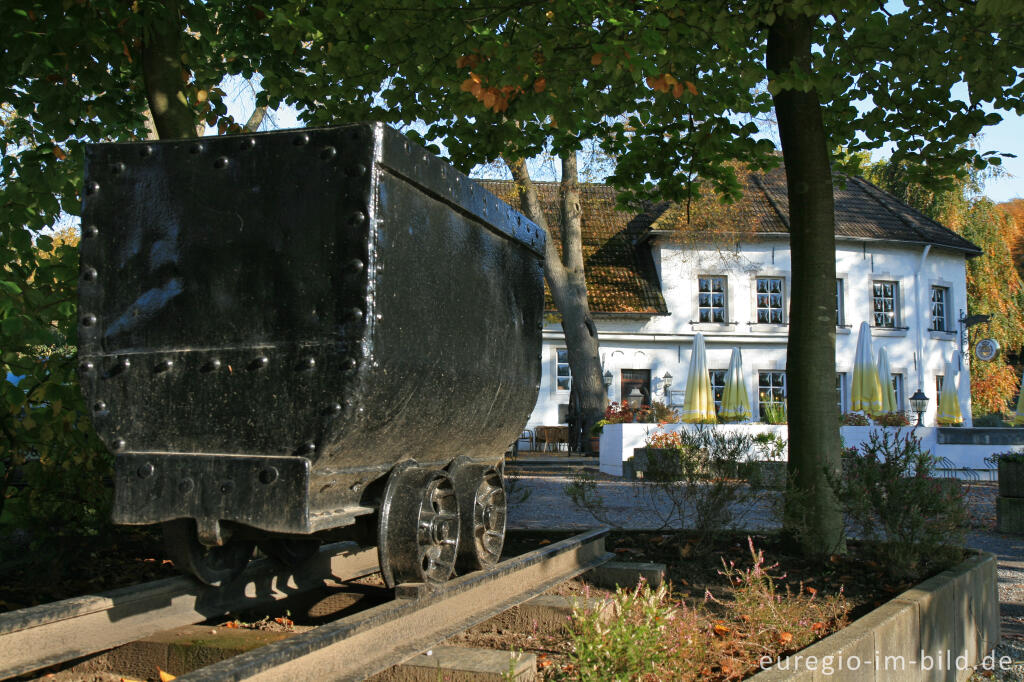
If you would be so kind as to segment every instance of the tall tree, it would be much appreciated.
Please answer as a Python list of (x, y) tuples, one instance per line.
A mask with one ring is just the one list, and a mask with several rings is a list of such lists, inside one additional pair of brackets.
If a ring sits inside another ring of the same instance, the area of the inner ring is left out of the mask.
[[(93, 432), (76, 381), (76, 359), (78, 252), (74, 244), (46, 232), (68, 216), (78, 216), (85, 142), (194, 136), (201, 121), (223, 132), (241, 129), (226, 112), (225, 93), (217, 86), (226, 75), (252, 76), (257, 55), (260, 71), (293, 73), (290, 54), (276, 52), (263, 30), (266, 16), (250, 5), (223, 0), (200, 3), (107, 0), (55, 2), (11, 0), (0, 6), (0, 237), (0, 475), (6, 480), (16, 465), (32, 482), (12, 504), (22, 520), (31, 519), (41, 529), (58, 533), (106, 523), (109, 495), (103, 482), (111, 460)], [(8, 372), (22, 379), (15, 385), (5, 380)]]
[[(736, 123), (774, 106), (779, 121), (790, 196), (794, 278), (790, 327), (790, 436), (791, 500), (803, 500), (810, 507), (800, 539), (808, 553), (826, 553), (842, 547), (841, 517), (826, 485), (839, 463), (838, 417), (831, 397), (835, 367), (832, 295), (835, 284), (830, 149), (842, 145), (856, 152), (893, 144), (895, 159), (915, 162), (916, 180), (931, 187), (1000, 159), (965, 147), (964, 141), (1001, 117), (983, 110), (981, 104), (1024, 111), (1024, 87), (1017, 64), (1024, 63), (1024, 47), (1018, 39), (1024, 11), (1018, 3), (909, 1), (903, 10), (891, 11), (874, 1), (756, 0), (721, 3), (664, 1), (630, 4), (563, 0), (524, 8), (469, 2), (409, 0), (371, 19), (382, 37), (376, 49), (353, 57), (382, 64), (395, 76), (382, 98), (398, 116), (428, 120), (424, 138), (441, 140), (455, 159), (505, 154), (508, 143), (517, 145), (516, 159), (545, 141), (557, 147), (574, 137), (599, 136), (619, 160), (613, 180), (635, 197), (682, 198), (691, 190), (693, 176), (705, 178), (732, 197), (740, 187), (727, 162), (737, 158), (762, 167), (774, 162), (752, 123)], [(328, 79), (339, 71), (318, 58), (311, 72)], [(320, 51), (348, 54), (340, 37)], [(387, 40), (408, 34), (417, 37), (392, 50)], [(461, 80), (451, 72), (451, 63), (469, 72)], [(954, 97), (953, 87), (966, 85), (967, 97)], [(771, 100), (755, 88), (766, 79)], [(799, 525), (796, 513), (789, 516), (792, 531)], [(312, 111), (324, 110), (306, 97)]]

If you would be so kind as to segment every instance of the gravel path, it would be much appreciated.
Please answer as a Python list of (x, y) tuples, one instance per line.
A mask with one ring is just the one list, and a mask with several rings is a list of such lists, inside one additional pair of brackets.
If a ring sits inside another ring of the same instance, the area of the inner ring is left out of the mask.
[[(1016, 663), (1010, 669), (983, 676), (976, 675), (974, 679), (1024, 680), (1024, 536), (1002, 534), (995, 531), (995, 502), (998, 491), (996, 483), (975, 482), (964, 485), (970, 515), (970, 529), (966, 540), (969, 547), (993, 553), (998, 559), (998, 587), (1003, 638), (996, 650), (996, 657), (1008, 656)], [(600, 524), (589, 512), (574, 505), (564, 492), (565, 486), (571, 481), (570, 477), (555, 475), (524, 475), (511, 478), (509, 483), (510, 501), (508, 527), (518, 529), (576, 529), (592, 527)], [(603, 501), (609, 523), (623, 528), (642, 529), (658, 528), (664, 525), (668, 507), (666, 500), (638, 490), (636, 483), (623, 481), (601, 480), (596, 482), (596, 489)], [(749, 511), (741, 526), (753, 530), (777, 528), (777, 524), (771, 511), (771, 498), (767, 497)]]

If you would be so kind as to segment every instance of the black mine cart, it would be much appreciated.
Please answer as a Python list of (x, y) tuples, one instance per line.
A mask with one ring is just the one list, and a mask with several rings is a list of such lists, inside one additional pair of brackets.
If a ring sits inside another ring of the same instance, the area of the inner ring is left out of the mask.
[(350, 533), (377, 544), (386, 582), (444, 582), (455, 569), (487, 568), (498, 559), (504, 539), (506, 505), (500, 462), (534, 407), (539, 383), (543, 293), (542, 261), (544, 234), (536, 225), (436, 157), (380, 123), (163, 142), (93, 145), (88, 148), (82, 222), (79, 335), (81, 381), (97, 432), (116, 456), (114, 521), (127, 524), (163, 523), (168, 548), (179, 567), (214, 585), (241, 571), (257, 543), (268, 553), (293, 564), (314, 552), (320, 537)]

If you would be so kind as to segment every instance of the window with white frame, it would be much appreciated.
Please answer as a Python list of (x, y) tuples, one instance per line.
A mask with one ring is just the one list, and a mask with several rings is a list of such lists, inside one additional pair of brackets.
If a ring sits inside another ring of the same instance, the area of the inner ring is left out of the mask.
[(756, 319), (758, 324), (780, 324), (784, 322), (783, 309), (783, 277), (756, 277)]
[(709, 370), (709, 376), (715, 404), (716, 414), (721, 411), (722, 398), (724, 390), (725, 380), (727, 370)]
[(872, 300), (873, 326), (879, 328), (887, 328), (894, 329), (899, 327), (898, 310), (899, 296), (898, 283), (893, 281), (872, 281)]
[(765, 421), (769, 416), (785, 415), (785, 394), (786, 374), (783, 370), (758, 371), (758, 409), (761, 420)]
[(949, 331), (951, 326), (948, 319), (949, 305), (949, 288), (942, 286), (931, 286), (931, 330), (942, 332)]
[(726, 311), (727, 291), (727, 281), (725, 276), (717, 276), (703, 275), (698, 278), (698, 321), (702, 323), (725, 323), (727, 319)]
[(846, 413), (846, 373), (836, 373), (836, 394), (838, 411), (841, 415)]
[(902, 374), (896, 373), (891, 374), (891, 378), (896, 400), (896, 405), (897, 411), (905, 411), (904, 398), (904, 378)]
[(843, 326), (845, 323), (845, 312), (843, 302), (843, 298), (844, 280), (840, 278), (836, 278), (836, 326)]
[(568, 351), (564, 348), (558, 348), (556, 351), (556, 387), (559, 392), (563, 391), (568, 392), (571, 388), (571, 375), (568, 358)]

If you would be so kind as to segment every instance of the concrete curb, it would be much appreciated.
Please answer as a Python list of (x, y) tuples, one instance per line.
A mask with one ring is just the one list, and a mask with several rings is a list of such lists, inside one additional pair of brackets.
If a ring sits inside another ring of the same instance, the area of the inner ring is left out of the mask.
[(976, 666), (994, 649), (1000, 640), (996, 557), (989, 553), (978, 553), (952, 568), (938, 574), (903, 593), (839, 631), (784, 659), (752, 678), (758, 682), (833, 680), (879, 681), (900, 680), (958, 682), (968, 679)]

